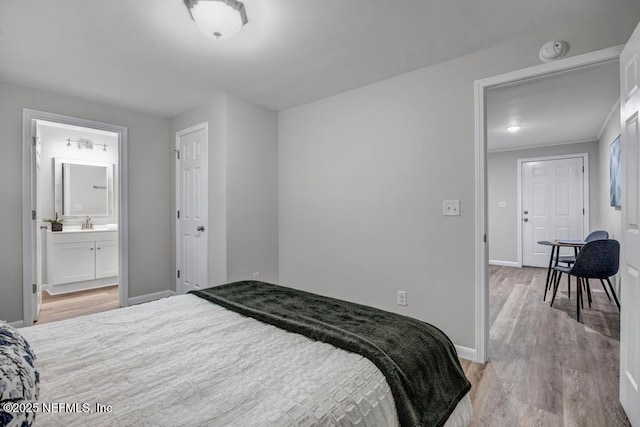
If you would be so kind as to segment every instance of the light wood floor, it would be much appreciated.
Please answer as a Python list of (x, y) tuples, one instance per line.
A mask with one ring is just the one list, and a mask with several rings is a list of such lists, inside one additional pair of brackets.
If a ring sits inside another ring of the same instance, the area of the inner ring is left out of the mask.
[(42, 324), (66, 319), (88, 314), (101, 312), (117, 308), (119, 307), (118, 290), (118, 285), (95, 289), (54, 296), (49, 295), (47, 292), (43, 292), (43, 301), (39, 318), (36, 324)]
[(550, 296), (542, 302), (547, 269), (498, 267), (492, 266), (490, 272), (490, 362), (484, 365), (462, 360), (463, 368), (472, 385), (471, 396), (474, 408), (473, 426), (630, 426), (619, 401), (619, 316), (615, 303), (609, 302), (599, 283), (592, 283), (593, 304), (591, 310), (585, 306), (582, 323), (576, 322), (575, 303), (575, 281), (572, 280), (571, 300), (567, 299), (566, 275), (563, 280), (553, 307), (549, 306)]

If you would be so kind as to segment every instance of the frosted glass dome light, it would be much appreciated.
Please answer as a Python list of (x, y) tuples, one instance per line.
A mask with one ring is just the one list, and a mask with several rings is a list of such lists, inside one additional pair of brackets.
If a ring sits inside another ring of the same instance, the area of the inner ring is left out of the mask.
[(239, 32), (243, 25), (245, 25), (248, 21), (243, 3), (235, 0), (184, 0), (193, 19), (201, 31), (205, 34), (211, 37), (222, 40), (229, 39)]

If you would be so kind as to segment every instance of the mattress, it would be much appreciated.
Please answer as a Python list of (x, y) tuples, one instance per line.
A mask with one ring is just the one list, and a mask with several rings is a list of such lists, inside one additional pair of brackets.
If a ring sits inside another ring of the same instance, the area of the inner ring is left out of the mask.
[[(182, 425), (187, 426), (399, 426), (392, 393), (384, 377), (375, 365), (366, 358), (235, 313), (192, 295), (180, 295), (144, 304), (73, 319), (20, 329), (36, 354), (41, 383), (39, 402), (63, 404), (54, 406), (58, 412), (39, 412), (36, 417), (36, 426)], [(469, 425), (472, 413), (468, 394), (459, 404), (447, 422), (446, 427)]]

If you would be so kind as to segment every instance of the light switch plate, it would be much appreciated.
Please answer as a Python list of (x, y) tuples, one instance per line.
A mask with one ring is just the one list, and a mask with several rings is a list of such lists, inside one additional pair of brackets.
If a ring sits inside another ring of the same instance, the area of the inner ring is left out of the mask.
[(458, 200), (444, 200), (443, 203), (443, 215), (446, 216), (459, 216), (460, 214), (460, 201)]
[(499, 201), (499, 204), (498, 204), (500, 208), (506, 208), (507, 206), (507, 202), (505, 201)]

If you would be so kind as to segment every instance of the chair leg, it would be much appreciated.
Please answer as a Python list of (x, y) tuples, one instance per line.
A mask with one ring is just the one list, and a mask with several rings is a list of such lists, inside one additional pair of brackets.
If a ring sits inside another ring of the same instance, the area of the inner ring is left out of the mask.
[(548, 281), (548, 286), (545, 287), (544, 297), (543, 298), (543, 302), (546, 301), (547, 293), (550, 290), (554, 288), (556, 277), (557, 271), (555, 270), (553, 270)]
[(550, 271), (547, 275), (547, 280), (545, 284), (545, 289), (543, 298), (543, 302), (546, 301), (546, 298), (548, 290), (550, 289), (551, 283), (553, 280), (553, 275)]
[(580, 282), (579, 278), (576, 278), (577, 283), (576, 292), (577, 293), (576, 298), (576, 307), (577, 321), (580, 322), (580, 302), (582, 299), (582, 294), (581, 289)]
[(607, 296), (609, 301), (611, 301), (611, 298), (605, 284), (603, 279), (600, 279), (601, 284)]
[(591, 308), (592, 300), (592, 298), (590, 286), (589, 279), (585, 278), (584, 281), (586, 288), (588, 299), (589, 308)]
[[(543, 301), (543, 303), (546, 299), (547, 291), (550, 289), (552, 280), (553, 280), (552, 272), (552, 266), (554, 258), (554, 253), (555, 247), (553, 246), (552, 245), (548, 268), (545, 285), (545, 291)], [(556, 270), (553, 270), (554, 274)]]
[(619, 311), (620, 309), (620, 304), (617, 297), (614, 289), (609, 279), (609, 278), (604, 279), (606, 280), (608, 284), (614, 299), (616, 304), (618, 308)]
[(560, 284), (561, 274), (563, 273), (557, 272), (557, 274), (555, 278), (554, 287), (551, 304), (549, 305), (552, 307)]
[(584, 309), (583, 293), (584, 285), (583, 280), (580, 278), (576, 277), (577, 295), (579, 295), (580, 303), (582, 309)]
[(567, 278), (568, 278), (567, 283), (568, 295), (569, 300), (570, 298), (570, 274), (567, 274)]

